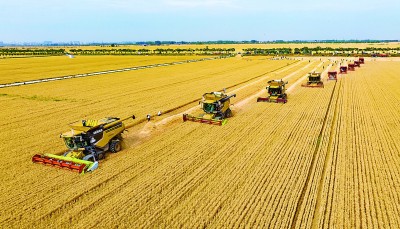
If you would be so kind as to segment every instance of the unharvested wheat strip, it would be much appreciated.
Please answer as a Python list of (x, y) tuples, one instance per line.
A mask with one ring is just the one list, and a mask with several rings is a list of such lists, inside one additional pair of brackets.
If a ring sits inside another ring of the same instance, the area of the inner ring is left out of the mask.
[[(284, 197), (288, 190), (289, 186), (293, 185), (291, 181), (293, 181), (293, 176), (297, 173), (295, 172), (301, 170), (294, 170), (289, 174), (281, 181), (279, 186), (274, 185), (275, 192), (271, 194), (270, 198), (269, 198), (272, 202), (266, 204), (266, 206), (270, 206), (272, 209), (268, 210), (271, 214), (267, 217), (270, 217), (269, 223), (274, 224), (274, 220), (279, 219), (278, 213), (281, 204), (281, 200), (286, 201), (292, 199)], [(300, 153), (298, 157), (291, 155), (296, 152), (294, 145), (281, 144), (277, 150), (281, 152), (286, 148), (286, 155), (282, 156), (282, 158), (287, 158), (289, 163), (285, 163), (284, 167), (279, 168), (287, 170), (289, 169), (285, 166), (290, 166), (290, 165), (294, 166), (299, 169), (302, 167), (297, 165), (302, 163), (303, 159), (300, 155)], [(299, 125), (292, 125), (297, 127), (300, 129), (301, 122), (299, 122)], [(294, 140), (299, 136), (293, 136)], [(298, 120), (309, 120), (307, 119), (300, 119)], [(260, 220), (255, 220), (256, 222), (260, 222)], [(256, 215), (253, 217), (257, 217), (260, 215)], [(288, 159), (292, 157), (292, 160)], [(273, 187), (268, 187), (271, 188)]]
[[(385, 131), (381, 131), (384, 125), (383, 121), (377, 116), (373, 117), (374, 111), (380, 106), (371, 106), (375, 109), (370, 109), (368, 113), (373, 121), (371, 126), (369, 132), (373, 136), (380, 136), (385, 135)], [(383, 147), (382, 142), (385, 142), (387, 138), (385, 137), (380, 140), (376, 140), (372, 146), (376, 148), (373, 152), (378, 154), (375, 156), (370, 157), (375, 161), (372, 165), (373, 169), (377, 167), (379, 168), (382, 163), (383, 165), (385, 160), (381, 157), (381, 153), (385, 153), (385, 147)], [(389, 216), (388, 211), (394, 211), (389, 209), (391, 209), (391, 205), (385, 204), (385, 200), (389, 198), (379, 198), (379, 203), (383, 204), (383, 208), (381, 205), (381, 214), (382, 214), (385, 227), (394, 227), (390, 225), (390, 221), (388, 220)], [(382, 189), (383, 185), (375, 185), (381, 188), (376, 195), (380, 195), (381, 197), (385, 192), (387, 196), (386, 189)], [(375, 179), (379, 182), (385, 181), (384, 177), (387, 177), (386, 173), (382, 178)], [(371, 98), (369, 101), (376, 104), (377, 103), (375, 99)], [(381, 169), (375, 172), (375, 174), (379, 176)], [(382, 123), (377, 127), (375, 122)], [(380, 114), (385, 113), (386, 109), (380, 113)], [(385, 184), (384, 187), (388, 187), (388, 184)], [(369, 95), (374, 96), (374, 92)], [(389, 142), (384, 145), (390, 145)], [(377, 159), (381, 159), (378, 163)], [(372, 90), (369, 87), (368, 90)], [(369, 85), (369, 81), (367, 85)], [(371, 133), (375, 132), (375, 134)], [(383, 199), (383, 203), (382, 202)]]
[[(362, 188), (364, 192), (363, 194), (365, 206), (365, 210), (366, 217), (368, 221), (368, 225), (370, 225), (373, 227), (377, 227), (376, 219), (376, 215), (372, 216), (375, 212), (375, 208), (371, 191), (369, 187), (368, 174), (369, 171), (366, 168), (367, 163), (365, 157), (365, 151), (369, 151), (368, 143), (364, 141), (363, 132), (360, 127), (363, 125), (368, 125), (364, 120), (364, 116), (360, 116), (361, 112), (360, 105), (358, 101), (356, 101), (353, 111), (355, 113), (353, 121), (355, 123), (354, 125), (358, 124), (355, 130), (355, 135), (357, 138), (356, 142), (357, 146), (356, 153), (360, 159), (352, 163), (360, 163), (360, 168), (359, 175), (362, 179), (361, 184), (362, 184), (361, 188)], [(361, 147), (365, 144), (368, 147)], [(354, 78), (352, 81), (354, 82)]]
[[(249, 191), (244, 191), (247, 193)], [(236, 212), (238, 212), (237, 210)], [(251, 186), (250, 185), (250, 187), (251, 187)]]
[[(386, 164), (379, 170), (387, 173), (380, 179), (376, 179), (379, 181), (386, 181), (383, 187), (395, 187), (394, 179), (397, 175), (392, 174), (393, 170), (399, 171), (399, 165), (396, 163), (392, 163), (392, 161), (398, 161), (398, 158), (394, 158), (396, 154), (390, 152), (397, 152), (397, 150), (393, 144), (388, 140), (392, 139), (390, 133), (393, 132), (387, 126), (386, 119), (380, 118), (383, 115), (388, 114), (393, 106), (388, 106), (380, 112), (378, 111), (380, 103), (381, 97), (372, 93), (371, 95), (376, 98), (370, 100), (375, 104), (371, 112), (375, 116), (371, 118), (380, 126), (372, 129), (380, 133), (376, 133), (381, 138), (375, 143), (381, 147), (379, 147), (381, 152), (377, 156), (382, 162), (378, 164)], [(393, 212), (398, 212), (398, 206), (392, 204), (398, 202), (399, 196), (392, 189), (382, 188), (382, 185), (379, 193), (386, 193), (387, 198), (379, 198), (385, 201), (390, 199), (394, 200), (386, 203), (386, 207), (387, 211), (390, 211), (387, 216), (390, 219), (392, 215), (397, 215)], [(392, 227), (398, 227), (399, 223), (396, 217), (395, 218), (385, 223)], [(375, 84), (373, 88), (377, 88), (380, 86)], [(371, 81), (368, 81), (369, 85), (371, 85)], [(387, 100), (390, 100), (390, 96), (388, 96)], [(371, 90), (372, 86), (368, 89)], [(391, 169), (385, 169), (387, 168), (393, 168)]]
[[(362, 175), (364, 179), (365, 179), (363, 183), (364, 187), (363, 188), (367, 191), (366, 200), (368, 204), (367, 207), (367, 217), (371, 219), (371, 224), (372, 222), (373, 227), (377, 227), (377, 220), (376, 222), (377, 217), (376, 213), (378, 210), (376, 204), (374, 200), (373, 192), (370, 185), (370, 172), (368, 169), (368, 158), (366, 157), (367, 153), (371, 150), (369, 143), (369, 136), (365, 135), (365, 131), (363, 127), (365, 125), (370, 125), (366, 120), (366, 114), (362, 110), (361, 106), (358, 100), (357, 104), (357, 108), (356, 113), (355, 120), (359, 125), (356, 130), (356, 134), (359, 138), (358, 145), (357, 143), (358, 149), (357, 153), (360, 155), (361, 160), (360, 162), (362, 170)], [(354, 83), (354, 78), (353, 81)]]
[[(282, 154), (279, 154), (279, 157), (275, 158), (279, 160), (279, 158), (285, 158), (289, 157)], [(276, 150), (273, 150), (277, 152), (282, 152), (279, 145), (276, 146), (280, 148), (276, 148)], [(275, 174), (274, 170), (277, 171), (279, 170), (273, 169), (273, 170), (269, 170), (270, 174)], [(270, 185), (266, 186), (268, 187), (263, 188), (263, 190), (267, 190), (271, 189)], [(276, 167), (274, 168), (279, 168), (277, 167), (284, 168), (281, 166), (279, 166), (279, 164), (275, 164)], [(267, 194), (269, 192), (264, 192), (265, 194), (260, 193), (263, 195)], [(249, 222), (244, 223), (245, 225), (249, 225), (249, 223)], [(271, 200), (278, 200), (275, 198), (271, 198)], [(252, 220), (252, 222), (250, 221), (250, 223), (254, 222), (256, 222), (256, 220)], [(288, 150), (286, 154), (290, 153)], [(276, 188), (275, 188), (274, 190), (280, 190)], [(262, 197), (260, 197), (263, 199), (266, 199)], [(258, 214), (254, 216), (260, 215)]]
[[(357, 189), (362, 193), (359, 193), (361, 205), (361, 209), (364, 211), (360, 214), (366, 219), (367, 217), (366, 226), (374, 224), (368, 216), (369, 210), (371, 206), (369, 205), (368, 200), (369, 199), (368, 194), (364, 191), (366, 190), (364, 186), (367, 182), (364, 174), (364, 163), (362, 158), (364, 151), (359, 149), (359, 144), (360, 146), (362, 140), (359, 133), (358, 129), (360, 120), (358, 118), (360, 112), (358, 108), (358, 101), (354, 96), (354, 94), (351, 94), (352, 102), (354, 104), (350, 104), (351, 119), (351, 126), (354, 128), (351, 134), (355, 136), (354, 145), (354, 149), (349, 152), (353, 152), (356, 158), (350, 161), (350, 165), (356, 165), (357, 169), (355, 179), (353, 182), (355, 184), (360, 184)], [(353, 81), (350, 77), (349, 82), (352, 87), (354, 87)], [(352, 88), (356, 90), (357, 92), (357, 88)], [(347, 222), (343, 220), (343, 223)], [(345, 193), (348, 195), (350, 193)]]
[[(331, 227), (338, 224), (339, 221), (337, 215), (343, 213), (344, 205), (344, 200), (345, 186), (340, 185), (345, 178), (346, 171), (348, 167), (344, 166), (339, 166), (346, 160), (346, 156), (347, 150), (343, 150), (339, 149), (337, 156), (338, 157), (336, 165), (336, 173), (332, 175), (335, 182), (335, 187), (338, 187), (334, 191), (331, 197), (331, 206), (328, 218), (330, 220), (326, 224)], [(344, 142), (345, 142), (347, 136), (351, 138), (352, 137), (347, 135), (348, 130), (343, 127), (347, 127), (347, 119), (344, 119), (344, 115), (341, 116), (342, 121), (341, 123), (343, 133), (346, 132), (346, 135), (339, 134), (338, 137), (339, 144), (345, 146)], [(347, 102), (347, 99), (342, 101)]]
[(239, 212), (240, 212), (240, 211), (239, 210)]
[[(370, 150), (366, 152), (371, 152), (371, 154), (370, 158), (374, 158), (373, 154), (375, 150), (379, 150), (376, 148), (376, 144), (374, 144), (374, 136), (372, 128), (373, 127), (368, 124), (374, 123), (374, 121), (370, 115), (370, 114), (371, 113), (366, 111), (364, 116), (365, 116), (367, 121), (365, 127), (364, 125), (365, 131), (364, 129), (365, 133), (369, 133), (365, 138), (368, 142), (369, 147), (368, 147)], [(377, 214), (377, 224), (382, 221), (384, 220), (384, 211), (378, 200), (378, 195), (380, 195), (376, 193), (376, 189), (371, 187), (371, 191), (373, 198), (374, 206), (376, 210), (377, 208), (376, 216)], [(375, 167), (369, 158), (366, 165), (370, 167), (369, 171), (369, 176), (371, 181), (370, 184), (375, 184), (375, 186), (380, 186), (374, 182), (374, 177), (379, 174), (375, 171), (376, 165)], [(370, 93), (368, 97), (369, 98), (371, 94)], [(368, 99), (368, 103), (371, 101)], [(365, 89), (365, 84), (364, 87)]]
[[(286, 117), (287, 114), (286, 114), (282, 116), (278, 116), (281, 118), (280, 121), (275, 123), (277, 126), (282, 125), (279, 123), (284, 123), (284, 121)], [(278, 156), (277, 154), (273, 154), (269, 156), (271, 157), (265, 158), (268, 160), (273, 160), (274, 157)], [(260, 167), (258, 168), (263, 170), (260, 171), (256, 173), (263, 173), (265, 169), (266, 168)], [(248, 190), (244, 190), (244, 193), (254, 193), (254, 191)], [(234, 211), (232, 212), (243, 212), (243, 211), (238, 209)], [(248, 201), (243, 201), (245, 200), (238, 202), (239, 203), (248, 203)], [(267, 178), (262, 178), (266, 176), (262, 176), (258, 178), (265, 180)], [(250, 186), (244, 186), (247, 187), (253, 187), (257, 188), (257, 186), (252, 186), (248, 185)], [(271, 143), (265, 142), (265, 145), (269, 145)], [(222, 220), (225, 219), (226, 221), (226, 218), (221, 218)], [(259, 183), (266, 183), (263, 181)], [(230, 213), (226, 216), (229, 217)], [(262, 153), (262, 150), (259, 152)], [(254, 196), (255, 196), (255, 194), (251, 195)], [(268, 116), (266, 117), (270, 117), (272, 116)], [(228, 208), (232, 208), (234, 207), (230, 207)], [(265, 163), (264, 161), (263, 164)], [(272, 171), (274, 170), (269, 170)], [(256, 182), (258, 183), (260, 182)], [(242, 216), (244, 216), (243, 214)]]
[[(381, 170), (376, 171), (375, 167), (379, 168), (382, 163), (383, 162), (378, 162), (377, 158), (381, 158), (379, 153), (377, 152), (383, 152), (383, 147), (382, 149), (380, 141), (370, 139), (372, 143), (370, 147), (374, 150), (371, 151), (375, 154), (379, 154), (377, 155), (372, 155), (371, 158), (371, 163), (369, 164), (371, 168), (374, 172), (374, 176), (377, 183), (375, 183), (377, 188), (379, 188), (382, 190), (378, 191), (378, 190), (374, 192), (374, 196), (376, 199), (378, 195), (381, 196), (385, 193), (385, 190), (381, 189), (381, 184), (380, 186), (381, 181), (384, 181), (384, 179), (380, 178), (380, 174), (379, 171)], [(386, 212), (389, 210), (387, 205), (385, 204), (384, 200), (386, 200), (386, 198), (379, 198), (380, 201), (376, 205), (381, 209), (378, 211), (378, 219), (380, 223), (381, 226), (383, 220), (383, 225), (385, 225), (391, 227), (389, 222), (387, 218), (389, 217), (388, 213)], [(373, 111), (369, 110), (370, 112), (366, 113), (370, 118), (370, 123), (372, 124), (369, 128), (368, 132), (369, 132), (371, 137), (375, 139), (375, 138), (380, 135), (376, 133), (376, 128), (380, 128), (375, 124), (375, 120), (379, 120), (379, 118), (377, 119), (372, 116), (373, 112), (374, 109), (371, 110)], [(367, 101), (375, 101), (371, 98)], [(370, 98), (371, 96), (373, 94), (369, 94)], [(384, 205), (382, 207), (381, 204), (382, 204)], [(381, 126), (382, 128), (382, 125), (378, 125)], [(382, 202), (381, 200), (383, 200), (383, 203)]]
[[(232, 189), (230, 189), (228, 184), (235, 187), (236, 188), (242, 187), (242, 185), (238, 186), (236, 185), (232, 185), (235, 183), (236, 179), (241, 179), (239, 180), (245, 181), (246, 173), (250, 172), (251, 170), (245, 168), (252, 165), (252, 163), (256, 163), (258, 162), (257, 157), (261, 156), (263, 156), (259, 154), (259, 150), (255, 149), (254, 151), (252, 150), (250, 154), (246, 155), (247, 159), (240, 159), (241, 164), (243, 163), (244, 165), (238, 165), (242, 167), (243, 167), (243, 171), (240, 176), (242, 176), (242, 178), (238, 177), (231, 177), (234, 179), (222, 183), (222, 187), (226, 187), (223, 183), (226, 183), (229, 187), (221, 189), (222, 194), (216, 194), (216, 198), (221, 199), (220, 195), (221, 196), (226, 195), (232, 195)], [(197, 214), (203, 218), (204, 214), (207, 214), (207, 210), (211, 207), (207, 207), (203, 209), (205, 210), (199, 209), (199, 214)], [(221, 181), (218, 179), (216, 180), (215, 178), (211, 180), (215, 180), (216, 186), (220, 186)], [(228, 172), (227, 170), (227, 174), (234, 174), (235, 169), (241, 169), (236, 166), (235, 166), (233, 171), (230, 171), (233, 173)], [(208, 205), (215, 205), (214, 201), (210, 200), (209, 201)], [(220, 176), (223, 178), (229, 177), (229, 175), (224, 175), (226, 176)], [(233, 161), (237, 163), (237, 162), (239, 158), (237, 158)], [(215, 224), (213, 224), (208, 224), (208, 226), (211, 226)], [(220, 203), (222, 202), (218, 201), (216, 202)], [(235, 215), (231, 215), (232, 218)], [(249, 160), (248, 162), (245, 160)], [(225, 208), (225, 204), (224, 202), (224, 206)]]
[[(214, 192), (215, 200), (209, 199), (206, 201), (200, 201), (203, 192), (207, 192), (208, 189), (203, 185), (210, 185), (210, 183), (202, 183), (200, 187), (195, 190), (192, 194), (185, 202), (192, 203), (195, 205), (190, 209), (196, 209), (196, 215), (199, 217), (193, 218), (186, 218), (185, 223), (189, 223), (194, 226), (197, 225), (202, 225), (205, 220), (209, 224), (213, 218), (213, 214), (214, 210), (210, 211), (210, 209), (218, 209), (226, 201), (226, 196), (230, 196), (230, 194), (238, 184), (234, 185), (229, 181), (221, 181), (222, 178), (228, 178), (230, 173), (234, 176), (234, 180), (239, 179), (242, 174), (236, 174), (232, 172), (226, 171), (228, 173), (223, 176), (218, 170), (224, 169), (220, 166), (217, 171), (212, 174), (209, 178), (217, 187), (222, 185), (222, 187), (226, 187), (219, 190), (222, 192), (220, 195)], [(228, 165), (237, 161), (236, 157), (226, 161), (225, 166), (229, 168)], [(240, 165), (245, 174), (245, 167), (249, 164), (245, 163), (242, 165)], [(182, 203), (178, 205), (178, 209), (181, 205), (183, 208), (186, 204)], [(234, 152), (234, 148), (225, 150), (228, 151)], [(173, 219), (176, 217), (176, 213), (170, 218)], [(208, 219), (200, 219), (206, 217), (212, 217)], [(182, 211), (181, 214), (185, 212), (184, 208)], [(173, 211), (177, 211), (175, 207)], [(206, 215), (211, 214), (210, 216)], [(239, 175), (239, 177), (236, 176)], [(226, 185), (223, 184), (226, 183)]]
[[(313, 148), (308, 148), (310, 149), (304, 149), (300, 151), (309, 152), (313, 150)], [(305, 128), (310, 125), (310, 124), (309, 124), (305, 126)], [(289, 225), (286, 225), (287, 228)], [(288, 209), (287, 207), (286, 209)], [(275, 226), (277, 226), (276, 224)], [(313, 125), (311, 125), (311, 126), (312, 126)]]
[[(311, 148), (307, 149), (300, 150), (306, 152), (310, 151)], [(309, 124), (305, 126), (306, 127), (310, 126), (309, 125)], [(287, 224), (286, 227), (288, 226)], [(301, 129), (301, 128), (300, 127), (300, 129)], [(315, 139), (315, 138), (314, 137), (314, 139)]]

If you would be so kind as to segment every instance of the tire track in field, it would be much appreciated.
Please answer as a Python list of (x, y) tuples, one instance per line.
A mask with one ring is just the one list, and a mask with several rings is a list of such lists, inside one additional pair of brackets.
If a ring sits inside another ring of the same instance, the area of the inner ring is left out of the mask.
[[(338, 117), (338, 105), (340, 94), (340, 93), (342, 86), (342, 81), (340, 81), (339, 84), (339, 88), (337, 93), (337, 97), (335, 103), (334, 115), (333, 118), (332, 123), (329, 134), (329, 140), (327, 148), (327, 153), (326, 153), (324, 162), (323, 169), (318, 185), (317, 194), (316, 204), (314, 210), (312, 224), (311, 228), (317, 228), (318, 226), (319, 218), (321, 217), (320, 214), (322, 207), (322, 202), (323, 188), (325, 183), (324, 180), (327, 174), (327, 171), (329, 163), (332, 159), (332, 152), (331, 150), (333, 142), (334, 134), (335, 129)], [(335, 85), (336, 87), (336, 82)]]
[[(291, 224), (291, 228), (293, 229), (297, 228), (296, 225), (297, 221), (298, 221), (300, 209), (304, 202), (304, 198), (307, 190), (307, 188), (310, 184), (311, 179), (313, 171), (314, 166), (315, 167), (317, 155), (321, 144), (321, 139), (328, 119), (328, 115), (331, 108), (334, 95), (336, 90), (337, 82), (336, 80), (331, 94), (327, 109), (325, 115), (322, 127), (321, 128), (317, 140), (318, 138), (317, 143), (315, 148), (313, 154), (310, 166), (308, 170), (306, 180), (304, 184), (298, 201), (295, 210), (293, 218)], [(321, 76), (328, 72), (331, 66), (330, 64), (326, 69), (321, 75)]]

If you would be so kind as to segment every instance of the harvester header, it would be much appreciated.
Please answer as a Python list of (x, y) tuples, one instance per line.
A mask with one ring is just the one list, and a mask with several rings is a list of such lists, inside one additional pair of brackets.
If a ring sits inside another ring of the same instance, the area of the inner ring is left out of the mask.
[(95, 170), (98, 166), (98, 161), (105, 158), (107, 150), (115, 154), (121, 150), (122, 133), (126, 129), (123, 122), (129, 119), (135, 119), (134, 114), (132, 116), (122, 119), (115, 117), (108, 117), (97, 120), (82, 120), (69, 124), (71, 131), (63, 133), (60, 135), (68, 149), (66, 152), (59, 154), (37, 154), (32, 157), (32, 162), (68, 169), (83, 174), (83, 173)]

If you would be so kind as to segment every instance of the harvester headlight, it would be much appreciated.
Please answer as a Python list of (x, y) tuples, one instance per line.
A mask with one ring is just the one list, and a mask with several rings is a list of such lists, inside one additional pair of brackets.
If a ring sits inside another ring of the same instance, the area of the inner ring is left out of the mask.
[(95, 143), (96, 140), (92, 137), (90, 140), (90, 143)]

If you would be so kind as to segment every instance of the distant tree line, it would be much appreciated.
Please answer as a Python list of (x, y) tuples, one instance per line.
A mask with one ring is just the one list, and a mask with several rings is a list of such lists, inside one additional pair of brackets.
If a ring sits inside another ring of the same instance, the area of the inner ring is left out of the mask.
[(339, 47), (341, 48), (322, 47), (318, 46), (313, 48), (307, 47), (297, 48), (291, 49), (293, 48), (272, 48), (268, 49), (256, 48), (251, 48), (243, 49), (243, 55), (303, 55), (309, 55), (330, 56), (335, 55), (340, 56), (363, 55), (367, 56), (375, 54), (383, 53), (392, 56), (400, 56), (400, 47), (394, 48), (366, 47), (368, 48), (345, 48)]
[[(59, 56), (67, 54), (80, 55), (212, 55), (229, 56), (237, 54), (235, 48), (210, 48), (207, 46), (204, 48), (160, 48), (150, 49), (145, 47), (137, 49), (121, 48), (111, 47), (113, 48), (91, 49), (81, 49), (83, 48), (64, 50), (66, 49), (34, 48), (0, 48), (0, 56)], [(375, 54), (386, 54), (389, 56), (400, 56), (400, 47), (395, 48), (381, 47), (351, 48), (340, 48), (322, 47), (318, 46), (312, 48), (308, 47), (296, 48), (252, 48), (243, 49), (242, 55), (261, 55), (308, 55), (331, 56), (343, 56), (360, 55), (369, 56)]]
[(33, 49), (9, 48), (0, 48), (0, 56), (56, 56), (65, 55), (65, 49)]
[(57, 56), (69, 54), (76, 55), (219, 55), (224, 56), (231, 55), (235, 55), (235, 48), (209, 48), (208, 46), (204, 48), (176, 48), (174, 49), (170, 48), (166, 48), (148, 49), (144, 48), (136, 49), (121, 49), (117, 48), (107, 49), (70, 49), (67, 51), (64, 49), (41, 49), (33, 48), (35, 49), (26, 48), (22, 49), (18, 48), (0, 48), (0, 56)]
[(177, 49), (168, 48), (146, 49), (147, 48), (135, 49), (70, 49), (68, 53), (75, 55), (231, 55), (235, 53), (235, 48), (211, 48), (205, 47), (207, 48), (194, 48), (196, 49), (188, 48), (175, 48)]

